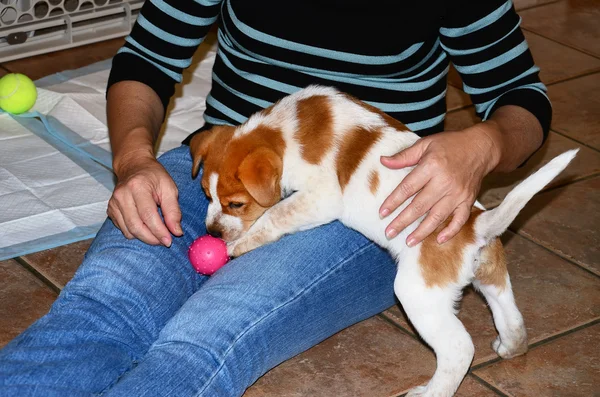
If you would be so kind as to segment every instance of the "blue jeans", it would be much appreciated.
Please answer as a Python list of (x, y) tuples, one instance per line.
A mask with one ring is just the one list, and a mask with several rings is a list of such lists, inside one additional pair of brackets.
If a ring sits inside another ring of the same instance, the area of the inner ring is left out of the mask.
[(49, 312), (0, 351), (0, 396), (7, 396), (181, 396), (238, 396), (268, 370), (349, 326), (394, 305), (393, 281), (397, 267), (388, 254), (358, 233), (336, 222), (308, 231), (289, 236), (233, 260), (211, 277), (200, 276), (192, 269), (187, 258), (187, 248), (195, 238), (204, 234), (207, 203), (198, 180), (191, 180), (191, 159), (186, 145), (162, 155), (160, 161), (178, 184), (184, 237), (175, 238), (171, 247), (149, 246), (137, 240), (127, 240), (109, 220), (103, 225), (73, 279), (64, 289)]

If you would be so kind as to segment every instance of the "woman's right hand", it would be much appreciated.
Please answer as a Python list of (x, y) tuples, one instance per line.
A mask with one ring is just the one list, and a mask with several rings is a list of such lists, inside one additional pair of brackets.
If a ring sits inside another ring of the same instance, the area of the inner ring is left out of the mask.
[[(136, 238), (150, 245), (163, 245), (170, 248), (172, 240), (171, 234), (178, 236), (183, 234), (181, 227), (181, 213), (178, 201), (178, 190), (172, 178), (154, 156), (139, 156), (122, 164), (115, 172), (117, 176), (117, 185), (108, 204), (107, 214), (113, 222), (122, 232), (126, 238), (132, 239)], [(160, 206), (164, 221), (161, 217), (158, 210)]]

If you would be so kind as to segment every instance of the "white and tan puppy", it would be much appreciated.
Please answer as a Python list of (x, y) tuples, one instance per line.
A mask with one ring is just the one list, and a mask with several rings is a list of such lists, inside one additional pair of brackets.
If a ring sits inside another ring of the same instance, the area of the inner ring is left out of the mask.
[[(408, 396), (450, 396), (454, 394), (468, 370), (474, 354), (474, 346), (468, 333), (456, 316), (455, 305), (464, 287), (471, 283), (482, 292), (490, 306), (499, 335), (493, 343), (494, 350), (505, 359), (527, 352), (526, 328), (514, 300), (500, 236), (530, 199), (565, 168), (577, 153), (576, 149), (562, 154), (517, 186), (496, 209), (486, 211), (477, 203), (469, 220), (454, 238), (442, 245), (437, 244), (433, 235), (411, 249), (405, 244), (406, 238), (418, 225), (422, 218), (389, 241), (384, 234), (388, 221), (380, 219), (378, 210), (385, 199), (412, 169), (390, 170), (380, 163), (381, 155), (392, 155), (414, 144), (420, 138), (401, 123), (370, 106), (332, 88), (311, 86), (282, 99), (271, 107), (254, 115), (239, 127), (219, 126), (195, 136), (190, 145), (194, 161), (193, 176), (198, 174), (200, 163), (204, 164), (202, 187), (210, 201), (206, 223), (208, 232), (229, 242), (229, 255), (238, 256), (288, 234), (318, 226), (336, 220), (360, 232), (388, 250), (397, 259), (398, 269), (395, 284), (395, 292), (409, 318), (421, 336), (433, 349), (437, 357), (437, 370), (428, 384), (412, 390)], [(409, 200), (390, 215), (395, 216), (409, 204)]]

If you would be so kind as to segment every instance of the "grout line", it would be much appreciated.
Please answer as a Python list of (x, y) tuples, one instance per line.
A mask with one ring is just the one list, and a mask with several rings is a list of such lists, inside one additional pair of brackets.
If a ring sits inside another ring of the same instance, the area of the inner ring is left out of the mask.
[(532, 239), (526, 235), (524, 235), (509, 228), (511, 232), (521, 237), (543, 249), (547, 251), (553, 255), (559, 258), (596, 277), (596, 278), (600, 278), (600, 276), (591, 270), (581, 265), (570, 258), (566, 256), (561, 255), (553, 250)]
[(504, 361), (504, 359), (498, 356), (496, 356), (496, 357), (472, 366), (469, 370), (469, 373), (473, 373), (472, 372), (488, 366), (494, 364), (498, 362)]
[[(573, 178), (562, 183), (551, 186), (540, 191), (534, 195), (534, 198), (546, 193), (557, 189), (564, 188), (570, 185), (580, 182), (595, 178), (600, 176), (600, 172), (595, 172), (595, 173), (588, 175)], [(505, 197), (491, 204), (484, 205), (487, 211), (491, 210), (497, 207), (504, 201)], [(519, 234), (518, 232), (513, 229), (511, 224), (507, 230), (509, 230), (514, 233)], [(521, 182), (520, 180), (517, 184)]]
[[(511, 232), (521, 237), (545, 250), (557, 257), (562, 259), (567, 262), (577, 267), (598, 278), (600, 278), (600, 275), (581, 265), (566, 255), (562, 255), (559, 253), (537, 241), (525, 234), (522, 234), (521, 231), (514, 229), (512, 225), (507, 229)], [(543, 194), (581, 182), (582, 182), (599, 177), (600, 174), (596, 173), (595, 174), (586, 176), (573, 181), (560, 185), (551, 187), (536, 194), (535, 197), (537, 197)]]
[(34, 267), (22, 257), (17, 257), (12, 259), (18, 263), (46, 285), (56, 293), (60, 295), (61, 288), (56, 285), (51, 281), (43, 274)]
[[(589, 322), (539, 341), (535, 342), (528, 346), (528, 352), (538, 347), (552, 342), (558, 339), (562, 338), (579, 331), (600, 324), (600, 318), (597, 318)], [(499, 357), (495, 358), (473, 366), (469, 370), (467, 376), (471, 376), (479, 383), (483, 386), (489, 389), (498, 395), (503, 397), (507, 397), (509, 396), (473, 372), (498, 362), (507, 361)], [(392, 322), (392, 324), (406, 332), (402, 327)], [(406, 392), (398, 395), (395, 397), (401, 397), (406, 395)], [(380, 314), (383, 317), (389, 321), (390, 320)]]
[(397, 328), (403, 333), (409, 336), (413, 339), (421, 343), (425, 344), (425, 345), (428, 349), (429, 347), (419, 336), (414, 334), (410, 332), (390, 318), (383, 313), (379, 313), (378, 316), (383, 320), (396, 328)]
[(566, 82), (580, 78), (586, 77), (594, 74), (600, 72), (600, 68), (596, 68), (594, 69), (588, 70), (572, 76), (557, 80), (550, 83), (543, 83), (548, 87), (550, 87), (554, 85)]
[(562, 83), (589, 76), (600, 72), (600, 68), (596, 68), (598, 69), (594, 69), (586, 71), (585, 71), (580, 74), (572, 76), (547, 84), (547, 86), (551, 86)]
[(519, 13), (523, 11), (541, 7), (556, 3), (562, 1), (560, 0), (557, 0), (549, 2), (540, 4), (533, 4), (533, 5), (518, 9), (516, 12)]
[(473, 103), (468, 103), (470, 104), (464, 105), (462, 106), (457, 108), (453, 108), (453, 109), (446, 112), (446, 116), (452, 113), (459, 112), (459, 111), (467, 109), (471, 107), (474, 107)]
[(549, 343), (557, 339), (559, 339), (574, 333), (583, 329), (592, 327), (600, 323), (600, 318), (596, 318), (596, 319), (589, 322), (563, 332), (533, 343), (529, 347), (529, 349), (537, 348), (538, 347)]
[[(570, 180), (565, 182), (561, 184), (551, 186), (537, 193), (534, 197), (537, 197), (543, 194), (562, 188), (581, 182), (596, 178), (600, 176), (599, 171), (590, 175), (583, 176), (576, 179)], [(498, 206), (502, 201), (502, 200), (498, 204), (494, 206), (494, 208)], [(509, 226), (510, 231), (511, 230)]]
[(504, 397), (508, 397), (508, 395), (504, 393), (500, 390), (494, 386), (478, 376), (472, 373), (469, 373), (476, 381), (485, 387), (489, 389), (498, 395)]
[(595, 152), (596, 152), (600, 153), (600, 150), (593, 147), (583, 142), (573, 138), (551, 127), (550, 130), (555, 133), (576, 143), (592, 150)]
[[(540, 32), (533, 30), (530, 28), (525, 27), (521, 24), (521, 29), (528, 32), (536, 34), (554, 42), (585, 54), (597, 59), (600, 59), (600, 56), (599, 56), (580, 48), (574, 47), (572, 45), (558, 41), (558, 40), (546, 36)], [(544, 5), (555, 4), (553, 3), (548, 3)]]
[[(569, 335), (583, 329), (588, 328), (600, 323), (600, 318), (597, 318), (586, 323), (565, 331), (558, 333), (547, 338), (533, 343), (528, 346), (528, 352), (538, 347), (549, 343), (553, 341)], [(496, 363), (498, 362), (507, 361), (499, 357), (494, 358), (476, 365), (472, 366), (469, 371), (472, 375), (476, 376), (473, 372)]]

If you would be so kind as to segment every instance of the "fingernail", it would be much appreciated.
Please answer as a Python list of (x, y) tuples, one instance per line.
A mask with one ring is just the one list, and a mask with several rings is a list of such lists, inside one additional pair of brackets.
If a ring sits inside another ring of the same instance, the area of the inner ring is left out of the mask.
[(393, 238), (397, 235), (397, 231), (395, 229), (391, 228), (386, 231), (386, 236), (388, 239), (392, 239)]
[(180, 224), (177, 224), (176, 227), (176, 232), (180, 234), (183, 234), (183, 232), (182, 228)]
[(412, 237), (410, 237), (407, 241), (407, 246), (409, 247), (413, 247), (416, 243), (416, 238)]
[(164, 246), (169, 247), (171, 246), (171, 242), (169, 238), (165, 237), (164, 236), (161, 240)]
[(390, 213), (389, 209), (386, 208), (386, 209), (381, 210), (380, 214), (380, 218), (382, 218), (386, 217)]
[(446, 242), (448, 240), (447, 236), (443, 235), (444, 236), (439, 236), (437, 240), (438, 240), (438, 244), (442, 244)]

